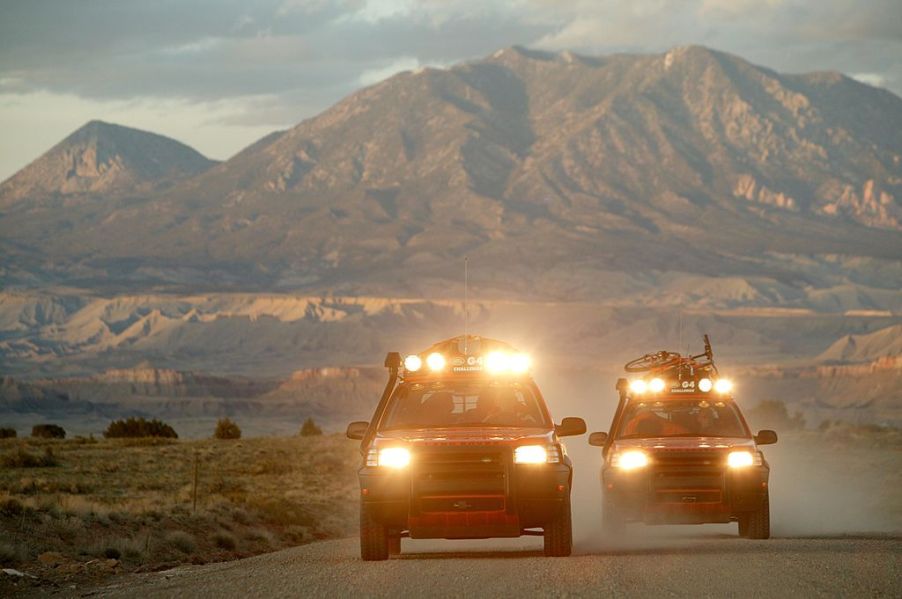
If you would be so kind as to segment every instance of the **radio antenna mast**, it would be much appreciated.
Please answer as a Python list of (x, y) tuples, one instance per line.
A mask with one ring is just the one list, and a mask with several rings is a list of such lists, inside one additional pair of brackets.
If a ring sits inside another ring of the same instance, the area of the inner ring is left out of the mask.
[(468, 257), (465, 256), (464, 264), (465, 268), (465, 273), (464, 271), (465, 278), (464, 282), (465, 286), (464, 310), (465, 314), (464, 333), (464, 354), (468, 355), (468, 322), (469, 318), (468, 307)]

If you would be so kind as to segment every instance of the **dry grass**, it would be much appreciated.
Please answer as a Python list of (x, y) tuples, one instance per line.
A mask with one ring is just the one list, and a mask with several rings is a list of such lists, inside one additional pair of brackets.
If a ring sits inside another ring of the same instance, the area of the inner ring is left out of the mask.
[[(55, 583), (109, 575), (117, 571), (155, 570), (180, 564), (233, 559), (315, 540), (350, 535), (356, 530), (357, 493), (355, 471), (359, 461), (356, 444), (338, 435), (320, 437), (243, 439), (225, 443), (212, 440), (188, 441), (119, 439), (93, 440), (4, 439), (0, 441), (0, 471), (0, 565), (22, 569)], [(197, 507), (195, 511), (193, 486), (195, 455), (198, 461)], [(34, 465), (49, 454), (57, 465)]]

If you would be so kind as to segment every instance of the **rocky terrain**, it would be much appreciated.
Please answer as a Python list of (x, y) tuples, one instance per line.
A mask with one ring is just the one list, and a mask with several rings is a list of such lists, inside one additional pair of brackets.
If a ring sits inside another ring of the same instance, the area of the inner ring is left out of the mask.
[[(8, 420), (42, 413), (20, 397), (66, 398), (91, 413), (136, 412), (184, 417), (269, 409), (275, 419), (308, 391), (284, 389), (295, 373), (328, 367), (368, 374), (388, 350), (412, 351), (463, 330), (463, 259), (469, 256), (471, 331), (508, 339), (532, 353), (548, 378), (566, 367), (610, 377), (629, 357), (664, 347), (684, 349), (710, 332), (722, 364), (747, 374), (757, 397), (783, 395), (820, 417), (839, 409), (854, 421), (898, 422), (902, 297), (902, 98), (835, 73), (781, 74), (703, 47), (676, 48), (664, 54), (593, 57), (543, 53), (515, 47), (455, 67), (404, 72), (351, 95), (321, 114), (262, 139), (218, 165), (171, 139), (92, 121), (0, 186), (0, 360)], [(342, 417), (354, 413), (353, 400), (371, 404), (379, 386), (378, 368), (366, 384), (342, 390)]]

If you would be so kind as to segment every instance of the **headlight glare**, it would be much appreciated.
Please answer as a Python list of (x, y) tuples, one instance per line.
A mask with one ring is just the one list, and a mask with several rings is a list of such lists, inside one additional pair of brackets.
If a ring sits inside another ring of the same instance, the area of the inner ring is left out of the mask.
[(721, 394), (725, 394), (730, 392), (733, 388), (733, 383), (728, 379), (718, 379), (714, 385), (715, 391)]
[(407, 356), (404, 361), (404, 365), (405, 369), (409, 372), (415, 372), (419, 370), (422, 366), (422, 359), (417, 355), (413, 354)]
[(545, 447), (538, 445), (528, 445), (515, 448), (514, 455), (514, 462), (518, 464), (544, 464), (548, 462), (548, 453)]
[(437, 352), (433, 352), (428, 356), (426, 361), (431, 371), (438, 371), (443, 370), (446, 364), (445, 357), (441, 354)]
[(751, 466), (755, 464), (755, 456), (749, 451), (733, 451), (728, 454), (728, 465), (732, 468), (741, 468)]
[(664, 390), (665, 386), (664, 380), (660, 378), (653, 378), (649, 384), (649, 388), (651, 392), (655, 393), (659, 393)]
[(710, 378), (701, 378), (698, 383), (698, 389), (703, 392), (709, 392), (713, 388), (713, 384)]
[(619, 452), (614, 456), (613, 465), (623, 470), (632, 470), (645, 467), (649, 464), (649, 459), (646, 453), (640, 450), (626, 450), (628, 451)]
[(629, 383), (629, 387), (630, 391), (634, 394), (640, 395), (646, 392), (647, 388), (647, 384), (644, 380), (638, 379), (639, 380), (634, 380)]
[(378, 455), (378, 466), (399, 469), (407, 467), (409, 465), (411, 457), (409, 449), (401, 447), (389, 447), (380, 449)]

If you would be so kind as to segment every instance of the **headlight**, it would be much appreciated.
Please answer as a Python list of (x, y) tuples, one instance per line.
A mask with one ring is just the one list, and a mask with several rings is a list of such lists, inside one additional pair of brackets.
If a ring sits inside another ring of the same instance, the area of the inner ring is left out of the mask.
[(399, 469), (407, 467), (411, 459), (411, 455), (408, 449), (401, 447), (389, 447), (378, 450), (378, 455), (377, 466), (384, 467)]
[(516, 448), (514, 454), (514, 462), (518, 464), (545, 464), (548, 460), (548, 452), (544, 446), (536, 445), (521, 446)]
[(645, 467), (649, 464), (649, 459), (646, 453), (640, 450), (629, 450), (615, 453), (612, 458), (612, 466), (617, 467), (623, 470), (632, 470)]
[(664, 390), (665, 386), (664, 380), (660, 378), (653, 378), (649, 384), (649, 389), (654, 393), (658, 393)]
[(427, 364), (432, 371), (438, 371), (443, 370), (446, 364), (446, 361), (443, 355), (436, 352), (432, 352), (427, 358)]
[(413, 354), (406, 357), (404, 361), (404, 366), (407, 371), (411, 372), (415, 372), (419, 370), (422, 366), (422, 359), (417, 355)]
[(536, 445), (530, 445), (517, 447), (514, 452), (514, 463), (519, 464), (557, 464), (562, 462), (562, 455), (559, 446), (553, 444), (549, 444), (544, 446)]
[(742, 468), (757, 465), (761, 465), (761, 459), (760, 454), (751, 452), (752, 451), (739, 450), (741, 451), (733, 451), (728, 454), (727, 464), (732, 468)]
[(726, 379), (718, 379), (714, 385), (715, 390), (717, 393), (724, 394), (729, 393), (733, 388), (733, 384), (730, 380)]
[(634, 380), (630, 382), (629, 387), (630, 391), (635, 394), (640, 395), (646, 392), (647, 388), (647, 384), (644, 380), (638, 379), (640, 380)]
[(712, 390), (713, 384), (710, 378), (701, 378), (698, 383), (698, 389), (703, 392), (708, 392)]

